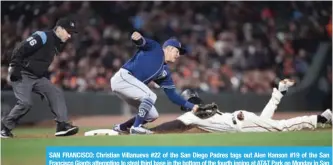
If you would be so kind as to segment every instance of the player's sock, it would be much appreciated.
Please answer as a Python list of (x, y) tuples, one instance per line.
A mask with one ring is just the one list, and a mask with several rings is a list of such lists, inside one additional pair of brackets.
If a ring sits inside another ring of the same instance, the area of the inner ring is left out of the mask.
[(152, 107), (154, 102), (153, 101), (153, 100), (149, 98), (144, 98), (139, 107), (139, 112), (135, 119), (135, 121), (133, 125), (135, 127), (139, 127), (142, 123), (143, 125), (144, 120), (146, 115)]
[(282, 95), (285, 95), (287, 93), (288, 89), (289, 88), (285, 88), (285, 86), (282, 86), (282, 89), (280, 84), (277, 85), (277, 86), (278, 91), (279, 90)]
[[(125, 122), (119, 125), (121, 130), (126, 131), (128, 129), (134, 124), (136, 117), (132, 117), (132, 118)], [(145, 120), (144, 120), (142, 124), (143, 125), (149, 122)]]
[(327, 118), (323, 117), (325, 116), (317, 115), (317, 122), (320, 123), (326, 123), (328, 121)]
[(121, 130), (125, 131), (126, 130), (129, 128), (134, 124), (136, 117), (132, 117), (132, 118), (123, 123), (119, 125)]

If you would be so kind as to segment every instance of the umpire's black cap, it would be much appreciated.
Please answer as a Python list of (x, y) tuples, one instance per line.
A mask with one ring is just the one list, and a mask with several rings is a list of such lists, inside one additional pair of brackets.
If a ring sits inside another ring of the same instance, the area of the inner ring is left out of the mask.
[(60, 26), (65, 29), (68, 33), (78, 33), (77, 26), (77, 25), (74, 19), (68, 18), (64, 17), (66, 18), (62, 18), (57, 21), (56, 26)]

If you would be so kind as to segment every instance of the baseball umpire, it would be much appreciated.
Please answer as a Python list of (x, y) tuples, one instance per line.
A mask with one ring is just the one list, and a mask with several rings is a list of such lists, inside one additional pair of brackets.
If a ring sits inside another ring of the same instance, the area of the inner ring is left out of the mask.
[(32, 92), (39, 94), (48, 101), (50, 109), (55, 116), (55, 118), (57, 125), (55, 136), (68, 136), (76, 134), (80, 128), (69, 123), (67, 108), (62, 91), (51, 83), (45, 76), (46, 76), (48, 69), (53, 60), (54, 56), (60, 53), (66, 41), (67, 41), (72, 37), (73, 33), (77, 33), (76, 22), (70, 18), (60, 18), (57, 22), (53, 30), (47, 31), (37, 31), (25, 40), (20, 43), (14, 50), (10, 59), (9, 72), (9, 76), (17, 102), (8, 114), (2, 117), (1, 138), (9, 138), (14, 137), (10, 130), (14, 129), (18, 122), (24, 115), (28, 113), (32, 106)]

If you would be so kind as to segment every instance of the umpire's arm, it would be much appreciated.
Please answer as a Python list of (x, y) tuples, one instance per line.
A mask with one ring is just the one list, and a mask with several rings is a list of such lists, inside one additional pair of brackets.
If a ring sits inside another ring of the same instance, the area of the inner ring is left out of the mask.
[(35, 33), (24, 41), (14, 50), (12, 55), (10, 65), (13, 66), (22, 66), (22, 60), (26, 57), (30, 55), (41, 47), (46, 43), (47, 38), (45, 32), (37, 32)]

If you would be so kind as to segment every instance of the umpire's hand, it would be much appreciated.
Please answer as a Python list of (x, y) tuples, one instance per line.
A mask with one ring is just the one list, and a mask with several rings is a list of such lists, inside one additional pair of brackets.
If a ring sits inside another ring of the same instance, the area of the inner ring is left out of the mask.
[(20, 81), (22, 78), (21, 72), (21, 68), (16, 66), (11, 66), (8, 68), (9, 78), (11, 82)]

